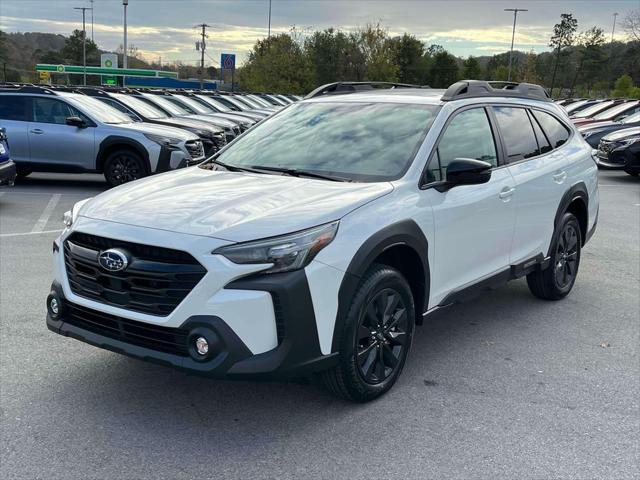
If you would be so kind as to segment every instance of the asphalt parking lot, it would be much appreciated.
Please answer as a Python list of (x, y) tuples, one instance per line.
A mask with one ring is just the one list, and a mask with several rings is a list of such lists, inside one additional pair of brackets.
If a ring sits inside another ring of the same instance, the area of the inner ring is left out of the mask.
[(640, 388), (640, 181), (620, 172), (600, 172), (601, 209), (597, 233), (584, 250), (576, 287), (568, 298), (555, 304), (534, 299), (522, 279), (465, 304), (440, 311), (419, 329), (403, 375), (391, 393), (368, 405), (354, 405), (335, 399), (313, 383), (260, 383), (211, 381), (117, 355), (47, 331), (44, 302), (51, 280), (51, 244), (61, 227), (61, 216), (74, 202), (107, 188), (100, 176), (36, 175), (0, 193), (0, 398), (1, 416), (0, 479), (47, 479), (338, 478), (637, 479), (639, 470)]

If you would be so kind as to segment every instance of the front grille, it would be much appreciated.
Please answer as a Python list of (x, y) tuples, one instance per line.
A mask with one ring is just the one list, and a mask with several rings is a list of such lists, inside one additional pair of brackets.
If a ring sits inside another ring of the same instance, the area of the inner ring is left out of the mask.
[(175, 355), (188, 356), (188, 331), (182, 329), (163, 327), (130, 320), (100, 312), (70, 303), (65, 303), (69, 311), (65, 318), (65, 322), (91, 332), (131, 344)]
[(200, 159), (204, 157), (204, 148), (202, 142), (198, 140), (192, 140), (194, 141), (189, 141), (184, 144), (188, 152), (192, 159)]
[[(187, 252), (111, 239), (78, 232), (74, 232), (64, 243), (65, 262), (70, 288), (77, 295), (106, 304), (125, 309), (153, 315), (164, 316), (170, 314), (198, 283), (206, 273), (205, 268)], [(126, 269), (118, 272), (111, 272), (104, 269), (98, 264), (98, 257), (101, 251), (117, 247), (128, 255), (129, 264)]]

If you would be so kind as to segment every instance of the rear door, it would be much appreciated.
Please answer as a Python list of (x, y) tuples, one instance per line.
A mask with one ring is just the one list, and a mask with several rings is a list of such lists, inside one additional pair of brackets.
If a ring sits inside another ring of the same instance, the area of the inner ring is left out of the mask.
[(497, 106), (493, 108), (503, 141), (508, 168), (516, 183), (514, 198), (516, 213), (516, 221), (510, 263), (517, 264), (542, 254), (546, 256), (554, 228), (554, 219), (561, 199), (567, 189), (567, 160), (559, 147), (569, 139), (569, 132), (560, 121), (550, 114), (539, 110), (513, 106)]
[(22, 163), (29, 162), (30, 158), (29, 153), (28, 130), (29, 120), (29, 100), (27, 96), (23, 95), (16, 95), (4, 94), (0, 96), (0, 125), (6, 129), (7, 138), (11, 154), (12, 160)]
[[(95, 124), (87, 117), (70, 105), (57, 98), (39, 97), (33, 96), (32, 101), (32, 120), (29, 124), (28, 130), (31, 161), (37, 163), (50, 166), (54, 169), (58, 165), (66, 168), (89, 169), (95, 168)], [(66, 118), (76, 116), (83, 118), (87, 123), (87, 128), (66, 125)]]

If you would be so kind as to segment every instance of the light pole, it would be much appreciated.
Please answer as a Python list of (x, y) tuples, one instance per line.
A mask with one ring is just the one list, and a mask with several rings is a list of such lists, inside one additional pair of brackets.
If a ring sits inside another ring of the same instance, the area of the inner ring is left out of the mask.
[(91, 18), (92, 36), (92, 42), (94, 42), (94, 0), (90, 0), (91, 8)]
[(83, 31), (82, 29), (83, 35), (83, 85), (86, 85), (86, 26), (85, 17), (86, 10), (92, 10), (91, 8), (85, 7), (74, 7), (75, 10), (82, 10), (83, 27)]
[(273, 1), (269, 0), (269, 6), (268, 23), (268, 38), (270, 38), (271, 17), (271, 8), (272, 2)]
[[(127, 12), (128, 0), (122, 0), (124, 11), (124, 33), (123, 56), (123, 68), (127, 70), (128, 66), (127, 33)], [(126, 84), (126, 78), (123, 74), (122, 81), (123, 86), (127, 85)]]
[(516, 8), (514, 9), (503, 9), (506, 11), (514, 12), (514, 17), (512, 35), (511, 45), (509, 58), (508, 81), (511, 81), (512, 64), (515, 33), (517, 17), (518, 12), (527, 12), (527, 9), (520, 9)]
[(613, 14), (613, 25), (611, 37), (611, 44), (612, 42), (613, 44), (616, 25), (617, 16), (620, 14), (616, 12), (616, 13)]

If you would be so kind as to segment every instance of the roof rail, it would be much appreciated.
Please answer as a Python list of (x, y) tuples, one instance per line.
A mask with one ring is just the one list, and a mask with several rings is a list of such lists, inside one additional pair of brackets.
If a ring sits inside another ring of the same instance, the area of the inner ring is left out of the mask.
[(331, 95), (352, 93), (362, 91), (372, 90), (376, 88), (387, 88), (391, 89), (398, 88), (431, 88), (426, 85), (418, 85), (390, 82), (334, 82), (318, 87), (303, 98), (308, 99), (326, 95)]
[(55, 95), (55, 91), (47, 86), (41, 86), (25, 84), (0, 84), (0, 91), (9, 91), (21, 93), (31, 93), (40, 94)]
[(552, 101), (551, 97), (545, 89), (539, 85), (527, 83), (504, 82), (473, 80), (464, 80), (455, 83), (448, 88), (442, 98), (442, 101), (449, 101), (468, 98), (487, 97), (504, 97), (523, 98), (547, 101)]

